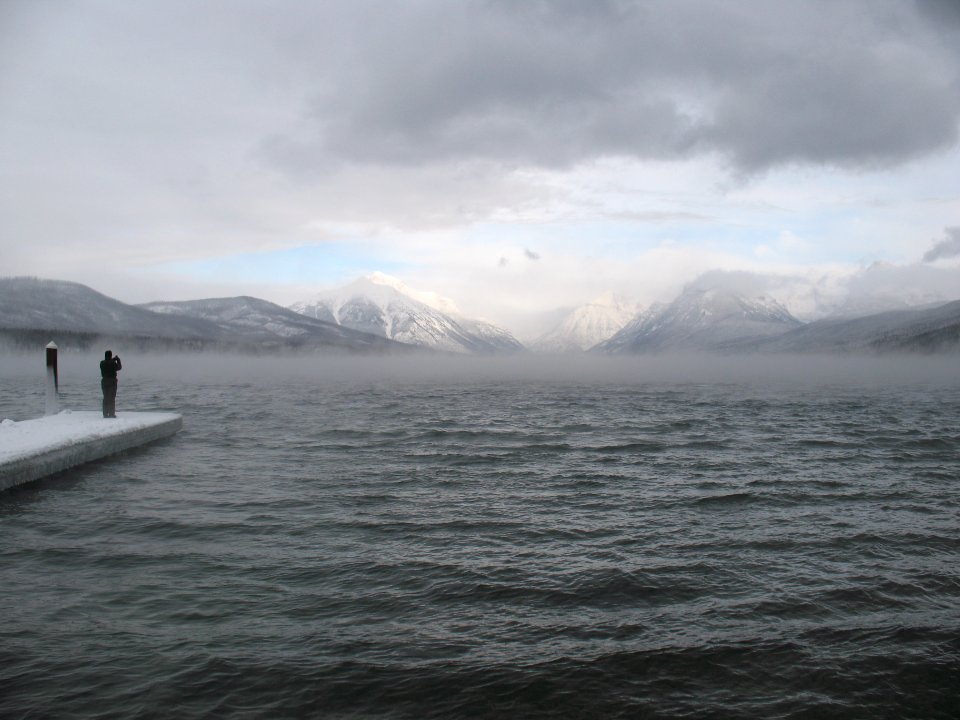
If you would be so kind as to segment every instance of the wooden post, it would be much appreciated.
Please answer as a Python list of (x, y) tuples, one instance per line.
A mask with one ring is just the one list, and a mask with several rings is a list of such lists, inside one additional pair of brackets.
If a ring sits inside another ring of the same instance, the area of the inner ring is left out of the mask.
[(46, 373), (47, 377), (46, 388), (46, 415), (54, 415), (59, 412), (58, 393), (58, 370), (57, 347), (55, 343), (51, 341), (46, 347)]

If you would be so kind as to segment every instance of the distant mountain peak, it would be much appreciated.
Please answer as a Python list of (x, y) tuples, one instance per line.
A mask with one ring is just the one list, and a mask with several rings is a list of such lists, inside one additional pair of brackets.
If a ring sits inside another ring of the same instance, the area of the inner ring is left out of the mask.
[(534, 344), (534, 348), (542, 352), (563, 353), (584, 351), (613, 336), (636, 314), (639, 304), (634, 300), (610, 291), (592, 300), (575, 308), (563, 318), (559, 324), (550, 331), (539, 338)]
[(379, 271), (376, 271), (364, 277), (372, 283), (392, 288), (401, 294), (419, 301), (444, 313), (455, 315), (463, 315), (454, 301), (435, 292), (419, 290), (412, 288), (398, 278), (386, 274)]
[(689, 286), (672, 303), (655, 305), (637, 315), (618, 333), (597, 347), (599, 351), (614, 353), (637, 353), (663, 351), (720, 350), (740, 342), (784, 333), (802, 324), (780, 302), (766, 295), (746, 296), (721, 288)]
[(436, 293), (414, 290), (398, 279), (381, 273), (374, 273), (341, 287), (319, 293), (311, 299), (293, 304), (289, 309), (308, 316), (406, 343), (454, 352), (469, 353), (489, 353), (514, 352), (522, 349), (522, 345), (507, 331), (491, 323), (462, 316), (454, 303)]

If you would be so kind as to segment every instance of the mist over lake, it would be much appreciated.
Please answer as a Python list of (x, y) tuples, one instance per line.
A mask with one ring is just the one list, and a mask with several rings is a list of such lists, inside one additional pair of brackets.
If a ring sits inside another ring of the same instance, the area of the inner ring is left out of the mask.
[[(182, 412), (185, 429), (173, 438), (0, 494), (0, 597), (6, 610), (0, 633), (0, 715), (7, 717), (154, 717), (159, 707), (170, 717), (955, 717), (960, 709), (958, 518), (960, 514), (960, 378), (954, 358), (386, 358), (249, 358), (199, 355), (124, 356), (117, 410)], [(20, 420), (43, 412), (42, 366), (20, 356), (0, 361), (0, 416)], [(92, 410), (100, 401), (95, 358), (63, 354), (61, 368), (62, 407)]]

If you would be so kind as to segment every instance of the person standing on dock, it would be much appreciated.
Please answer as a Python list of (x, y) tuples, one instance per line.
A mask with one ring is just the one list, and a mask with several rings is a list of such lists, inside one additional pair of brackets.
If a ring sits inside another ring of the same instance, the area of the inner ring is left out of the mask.
[(106, 350), (104, 360), (100, 362), (101, 378), (101, 386), (103, 394), (103, 400), (102, 409), (104, 418), (116, 418), (115, 403), (118, 385), (117, 372), (121, 370), (122, 366), (119, 355), (113, 357), (112, 350)]

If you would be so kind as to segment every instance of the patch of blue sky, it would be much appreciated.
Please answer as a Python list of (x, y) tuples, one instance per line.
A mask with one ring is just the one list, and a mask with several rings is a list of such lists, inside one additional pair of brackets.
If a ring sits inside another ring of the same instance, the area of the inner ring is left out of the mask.
[(528, 224), (479, 224), (472, 227), (465, 238), (468, 242), (477, 244), (498, 243), (509, 243), (525, 245), (548, 251), (552, 248), (564, 252), (586, 252), (590, 254), (631, 254), (658, 246), (675, 226), (657, 223), (639, 223), (616, 220), (599, 220)]
[(751, 255), (757, 245), (770, 243), (778, 237), (780, 230), (756, 225), (735, 225), (707, 220), (676, 219), (661, 221), (606, 220), (520, 226), (479, 225), (471, 229), (467, 241), (475, 243), (507, 243), (525, 247), (545, 255), (553, 252), (628, 260), (658, 247), (669, 245), (697, 247), (734, 254)]
[(222, 279), (258, 283), (337, 285), (378, 270), (390, 274), (402, 274), (408, 265), (375, 254), (361, 244), (354, 242), (332, 242), (266, 251), (243, 253), (163, 265), (163, 270), (198, 279)]
[(720, 253), (756, 262), (761, 257), (772, 263), (828, 264), (833, 263), (862, 263), (865, 249), (876, 246), (875, 239), (863, 237), (862, 220), (865, 208), (854, 205), (833, 204), (810, 210), (794, 211), (774, 206), (710, 203), (702, 213), (671, 213), (559, 221), (520, 223), (481, 223), (471, 226), (457, 240), (467, 246), (493, 246), (518, 252), (528, 249), (546, 258), (552, 253), (574, 256), (605, 258), (628, 262), (656, 248), (667, 246)]

